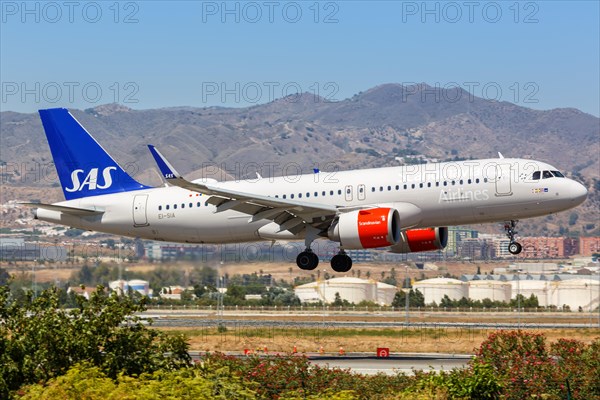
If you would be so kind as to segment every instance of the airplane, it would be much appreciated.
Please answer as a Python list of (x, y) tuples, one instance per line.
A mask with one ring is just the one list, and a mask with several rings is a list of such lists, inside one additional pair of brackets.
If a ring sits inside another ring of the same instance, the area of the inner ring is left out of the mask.
[(155, 146), (148, 146), (167, 185), (163, 187), (152, 187), (139, 183), (123, 170), (66, 108), (53, 108), (39, 112), (66, 200), (54, 204), (24, 203), (33, 208), (36, 219), (72, 227), (124, 236), (169, 242), (226, 244), (243, 242), (304, 240), (305, 248), (295, 260), (301, 270), (315, 270), (320, 259), (310, 246), (316, 239), (327, 239), (339, 243), (339, 253), (331, 258), (331, 268), (337, 272), (348, 272), (352, 266), (352, 259), (346, 254), (346, 250), (382, 248), (394, 253), (402, 253), (441, 250), (447, 245), (448, 226), (502, 222), (509, 241), (508, 252), (517, 255), (523, 249), (516, 239), (516, 226), (519, 219), (542, 216), (570, 209), (584, 202), (588, 193), (583, 185), (566, 177), (556, 168), (546, 163), (527, 159), (505, 158), (498, 152), (498, 158), (329, 172), (315, 170), (310, 174), (263, 178), (259, 174), (252, 180), (218, 181), (211, 179), (185, 180)]

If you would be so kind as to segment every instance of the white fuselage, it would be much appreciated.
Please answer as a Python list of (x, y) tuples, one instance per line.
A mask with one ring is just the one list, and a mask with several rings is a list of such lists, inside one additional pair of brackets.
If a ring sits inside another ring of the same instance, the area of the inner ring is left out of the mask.
[[(319, 172), (314, 174), (249, 180), (220, 182), (212, 185), (240, 192), (340, 207), (391, 205), (399, 209), (402, 229), (459, 225), (521, 219), (545, 215), (575, 207), (585, 200), (587, 192), (583, 186), (571, 179), (555, 177), (533, 180), (532, 172), (556, 168), (538, 161), (502, 158), (335, 172)], [(294, 235), (287, 231), (279, 232), (269, 226), (272, 222), (268, 220), (250, 221), (249, 215), (231, 210), (216, 213), (216, 207), (207, 203), (208, 196), (176, 187), (160, 187), (106, 195), (86, 197), (56, 204), (73, 207), (94, 207), (105, 211), (99, 216), (73, 216), (58, 211), (39, 209), (37, 215), (39, 219), (74, 227), (120, 235), (173, 242), (206, 243), (225, 243), (255, 241), (269, 239), (302, 239), (302, 234)]]

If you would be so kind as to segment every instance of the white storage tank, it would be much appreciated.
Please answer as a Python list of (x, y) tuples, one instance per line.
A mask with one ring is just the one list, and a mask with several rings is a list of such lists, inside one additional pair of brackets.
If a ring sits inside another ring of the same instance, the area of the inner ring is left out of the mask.
[(588, 276), (590, 277), (561, 281), (551, 282), (550, 299), (551, 303), (559, 308), (568, 305), (572, 311), (578, 311), (580, 306), (583, 311), (592, 311), (599, 306), (600, 294), (600, 284), (597, 276)]
[(413, 285), (413, 289), (418, 289), (423, 294), (424, 298), (425, 304), (430, 304), (434, 302), (439, 305), (446, 294), (451, 300), (459, 300), (464, 297), (468, 297), (467, 287), (466, 283), (456, 279), (448, 278), (433, 278), (415, 282)]
[(143, 295), (148, 295), (149, 293), (149, 282), (144, 280), (131, 280), (126, 283), (131, 290), (136, 291)]
[(549, 305), (549, 290), (550, 282), (543, 280), (511, 280), (510, 283), (512, 287), (512, 293), (511, 298), (516, 299), (517, 295), (520, 294), (526, 298), (530, 298), (532, 294), (536, 296), (540, 307), (545, 307)]
[(468, 282), (468, 295), (471, 300), (478, 300), (489, 299), (493, 301), (499, 301), (506, 302), (510, 301), (512, 288), (511, 284), (507, 282), (491, 280), (474, 280)]
[(336, 293), (338, 293), (341, 299), (356, 304), (362, 301), (370, 301), (385, 305), (391, 304), (396, 293), (397, 289), (395, 286), (389, 285), (372, 280), (368, 280), (350, 277), (343, 277), (313, 282), (298, 286), (293, 290), (302, 303), (318, 302), (322, 301), (327, 303), (331, 303), (335, 301)]
[(396, 286), (388, 284), (381, 282), (376, 282), (376, 288), (377, 298), (376, 302), (381, 305), (391, 305), (398, 290)]

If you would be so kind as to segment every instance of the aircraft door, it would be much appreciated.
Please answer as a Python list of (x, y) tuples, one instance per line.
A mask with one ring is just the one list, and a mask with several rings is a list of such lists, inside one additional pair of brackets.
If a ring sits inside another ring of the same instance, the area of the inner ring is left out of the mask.
[(353, 189), (351, 185), (347, 185), (345, 188), (345, 199), (348, 203), (349, 202), (353, 200), (353, 193), (352, 195)]
[(496, 166), (496, 179), (495, 183), (496, 191), (496, 196), (508, 196), (512, 195), (511, 180), (512, 179), (511, 172), (511, 164), (501, 164)]
[(366, 191), (364, 183), (357, 186), (359, 187), (358, 188), (357, 197), (359, 201), (364, 201), (366, 198)]
[(148, 226), (147, 213), (147, 205), (148, 195), (135, 195), (133, 202), (133, 215), (134, 227)]

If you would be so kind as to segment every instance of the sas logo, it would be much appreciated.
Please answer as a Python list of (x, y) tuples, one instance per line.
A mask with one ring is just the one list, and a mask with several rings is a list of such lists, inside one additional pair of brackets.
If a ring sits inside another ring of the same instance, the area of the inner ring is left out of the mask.
[(68, 192), (74, 192), (83, 190), (86, 185), (89, 190), (102, 189), (106, 189), (110, 187), (113, 183), (111, 173), (111, 171), (118, 169), (114, 166), (110, 166), (103, 169), (102, 176), (103, 183), (101, 186), (98, 182), (98, 168), (92, 168), (82, 182), (80, 180), (80, 175), (85, 173), (85, 171), (81, 169), (74, 170), (71, 174), (71, 179), (73, 187), (64, 189)]

